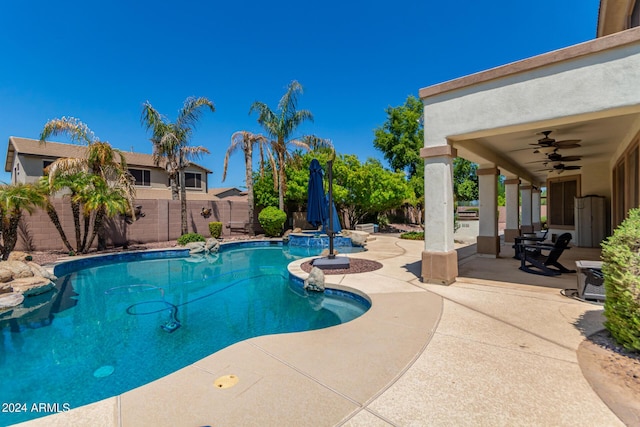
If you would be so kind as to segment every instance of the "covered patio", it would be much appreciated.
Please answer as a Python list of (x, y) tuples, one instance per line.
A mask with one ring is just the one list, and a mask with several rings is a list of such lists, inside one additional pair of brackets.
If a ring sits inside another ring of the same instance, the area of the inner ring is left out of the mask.
[[(572, 234), (574, 248), (562, 255), (566, 265), (574, 268), (573, 259), (599, 258), (599, 244), (624, 218), (628, 210), (639, 205), (640, 73), (640, 28), (631, 28), (584, 43), (450, 81), (421, 89), (420, 96), (424, 104), (424, 148), (420, 151), (425, 163), (425, 245), (422, 255), (421, 279), (427, 283), (449, 284), (469, 274), (481, 277), (484, 263), (477, 259), (460, 263), (454, 240), (454, 200), (452, 180), (452, 159), (459, 156), (479, 164), (479, 231), (476, 248), (479, 257), (500, 259), (512, 257), (511, 246), (516, 236), (541, 229), (540, 205), (547, 201), (549, 237), (567, 232)], [(604, 204), (603, 213), (580, 224), (576, 207), (584, 196), (597, 196)], [(498, 231), (497, 210), (497, 183), (504, 179), (507, 217), (503, 245)], [(516, 274), (518, 283), (541, 280), (552, 284), (557, 278), (538, 278), (505, 265), (504, 274)], [(547, 191), (545, 201), (541, 196), (544, 187)]]

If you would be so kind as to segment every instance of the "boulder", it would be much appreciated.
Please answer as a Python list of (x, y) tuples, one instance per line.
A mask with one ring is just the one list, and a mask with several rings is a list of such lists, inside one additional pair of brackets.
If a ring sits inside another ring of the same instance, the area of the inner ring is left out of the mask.
[(216, 239), (212, 238), (209, 238), (205, 243), (205, 251), (211, 253), (217, 253), (219, 249), (220, 246), (220, 242)]
[(33, 276), (35, 277), (30, 277), (15, 279), (11, 283), (14, 293), (19, 293), (25, 296), (25, 297), (37, 295), (47, 292), (53, 289), (56, 286), (48, 279), (43, 277)]
[(189, 254), (196, 254), (205, 252), (205, 242), (192, 242), (186, 244), (185, 247), (189, 249)]
[(26, 264), (30, 269), (32, 272), (34, 276), (38, 276), (46, 278), (53, 281), (57, 280), (57, 277), (46, 269), (35, 262), (29, 261), (30, 262), (26, 262)]
[(12, 280), (13, 278), (13, 273), (11, 270), (4, 268), (0, 267), (0, 283), (8, 282)]
[(12, 283), (0, 283), (0, 294), (10, 293), (14, 291), (13, 290), (11, 284)]
[(9, 254), (8, 259), (8, 261), (31, 261), (32, 259), (31, 255), (28, 254), (24, 252), (18, 251), (13, 251)]
[(9, 293), (0, 295), (0, 312), (6, 311), (16, 306), (21, 304), (24, 300), (24, 296), (22, 294), (13, 292), (15, 293)]
[(351, 230), (342, 230), (342, 235), (350, 238), (353, 246), (364, 246), (366, 243), (370, 233), (361, 231)]
[(23, 278), (28, 277), (32, 277), (33, 273), (29, 267), (23, 262), (19, 261), (5, 261), (0, 263), (0, 268), (4, 268), (11, 271), (13, 279)]
[(304, 282), (304, 289), (308, 291), (323, 292), (325, 288), (324, 283), (325, 285), (325, 276), (323, 271), (317, 267), (313, 267), (310, 272), (308, 277)]

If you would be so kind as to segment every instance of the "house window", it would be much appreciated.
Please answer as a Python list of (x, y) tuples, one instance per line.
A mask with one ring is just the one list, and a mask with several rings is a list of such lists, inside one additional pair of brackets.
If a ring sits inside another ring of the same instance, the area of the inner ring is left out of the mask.
[(549, 227), (566, 228), (573, 228), (575, 223), (574, 218), (574, 211), (575, 197), (579, 197), (580, 193), (580, 176), (567, 176), (569, 177), (554, 178), (547, 180), (547, 199), (548, 219)]
[(202, 174), (198, 173), (185, 172), (185, 187), (188, 188), (195, 188), (199, 189), (202, 188)]
[(129, 173), (134, 177), (135, 181), (135, 185), (140, 186), (150, 186), (150, 172), (149, 170), (137, 169), (129, 169)]
[(52, 160), (43, 160), (43, 175), (48, 175), (47, 171), (46, 173), (45, 170), (46, 168), (51, 165), (54, 161)]

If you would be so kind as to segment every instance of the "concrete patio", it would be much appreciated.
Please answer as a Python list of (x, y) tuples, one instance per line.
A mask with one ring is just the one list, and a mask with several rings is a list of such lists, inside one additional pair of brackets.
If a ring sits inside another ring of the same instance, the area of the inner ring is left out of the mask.
[[(559, 290), (576, 287), (576, 274), (552, 278), (528, 274), (518, 270), (519, 262), (511, 258), (510, 245), (503, 245), (503, 255), (496, 259), (469, 256), (460, 261), (460, 279), (451, 286), (426, 285), (419, 278), (424, 243), (380, 235), (368, 244), (368, 251), (350, 256), (378, 260), (385, 267), (370, 273), (327, 276), (330, 287), (352, 289), (369, 296), (373, 305), (365, 315), (351, 322), (331, 328), (301, 333), (257, 337), (226, 348), (160, 380), (115, 397), (67, 412), (25, 423), (30, 426), (224, 426), (255, 425), (302, 426), (509, 425), (547, 426), (624, 425), (591, 388), (578, 365), (576, 350), (584, 337), (602, 328), (602, 307), (563, 296)], [(570, 267), (575, 259), (597, 259), (597, 251), (574, 248), (562, 255), (562, 263)], [(235, 375), (239, 380), (235, 386), (220, 389), (213, 382), (227, 375)], [(291, 272), (305, 278), (298, 261), (289, 267)], [(472, 247), (460, 251), (474, 252)]]

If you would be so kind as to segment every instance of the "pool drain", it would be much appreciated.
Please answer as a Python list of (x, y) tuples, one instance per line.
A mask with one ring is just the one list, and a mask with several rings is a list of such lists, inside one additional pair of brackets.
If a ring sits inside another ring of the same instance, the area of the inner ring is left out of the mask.
[(228, 375), (220, 377), (215, 380), (214, 385), (216, 388), (222, 389), (229, 388), (234, 386), (238, 383), (239, 379), (236, 375)]
[(109, 365), (104, 365), (94, 371), (93, 376), (97, 378), (103, 378), (109, 376), (113, 373), (115, 369), (113, 366)]

